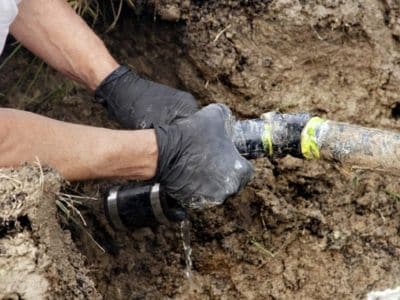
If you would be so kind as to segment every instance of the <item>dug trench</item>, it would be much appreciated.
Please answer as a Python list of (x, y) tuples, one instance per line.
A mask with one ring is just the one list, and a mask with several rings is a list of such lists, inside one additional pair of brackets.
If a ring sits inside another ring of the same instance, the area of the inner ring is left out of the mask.
[[(67, 186), (47, 168), (31, 167), (1, 171), (1, 208), (12, 213), (2, 213), (0, 231), (0, 264), (7, 264), (17, 274), (24, 264), (29, 264), (33, 274), (39, 274), (43, 295), (68, 295), (81, 298), (132, 299), (176, 298), (181, 299), (345, 299), (364, 298), (368, 291), (398, 286), (400, 276), (400, 190), (397, 177), (320, 162), (311, 162), (288, 157), (274, 160), (260, 159), (254, 162), (256, 173), (254, 179), (239, 195), (227, 200), (224, 205), (205, 211), (191, 213), (192, 228), (191, 235), (193, 274), (191, 283), (184, 276), (185, 263), (179, 229), (163, 227), (145, 228), (127, 233), (116, 232), (107, 224), (102, 210), (101, 195), (113, 182), (86, 182)], [(255, 118), (270, 110), (286, 112), (306, 111), (331, 119), (400, 131), (399, 113), (400, 101), (400, 10), (395, 1), (173, 1), (165, 0), (137, 8), (136, 15), (126, 13), (112, 32), (103, 35), (112, 53), (146, 77), (193, 92), (202, 105), (215, 102), (227, 104), (238, 118)], [(72, 83), (47, 67), (37, 72), (40, 63), (21, 50), (1, 70), (1, 105), (32, 111), (62, 120), (99, 126), (116, 127), (85, 89)], [(62, 184), (63, 193), (87, 196), (78, 207), (87, 223), (86, 227), (65, 222), (62, 212), (55, 212)], [(6, 292), (26, 298), (23, 287), (8, 283)], [(24, 262), (19, 260), (10, 243), (29, 250)], [(43, 222), (57, 235), (48, 239), (40, 229)], [(49, 213), (45, 215), (37, 213), (41, 200)], [(42, 189), (48, 183), (49, 177), (57, 180), (50, 189)], [(27, 190), (26, 179), (37, 187)]]

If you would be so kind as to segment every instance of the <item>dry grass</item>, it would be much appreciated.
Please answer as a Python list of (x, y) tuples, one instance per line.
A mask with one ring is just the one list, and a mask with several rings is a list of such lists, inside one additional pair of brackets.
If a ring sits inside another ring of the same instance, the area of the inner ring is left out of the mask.
[(133, 8), (134, 6), (134, 0), (102, 0), (104, 1), (96, 0), (70, 0), (68, 1), (71, 6), (80, 16), (85, 17), (91, 17), (93, 26), (98, 20), (100, 16), (104, 18), (102, 19), (106, 19), (106, 16), (110, 11), (112, 15), (112, 20), (106, 31), (107, 32), (115, 28), (121, 14), (124, 2)]
[(100, 6), (98, 1), (86, 0), (70, 0), (68, 1), (70, 5), (79, 15), (84, 16), (88, 15), (91, 17), (96, 21), (100, 13)]
[(77, 206), (80, 205), (84, 205), (82, 201), (94, 201), (99, 200), (95, 197), (83, 196), (78, 195), (59, 192), (57, 196), (56, 204), (58, 208), (64, 217), (64, 222), (69, 223), (77, 229), (85, 233), (96, 246), (104, 253), (106, 252), (104, 248), (97, 242), (93, 236), (86, 227), (87, 227), (87, 223), (82, 214)]

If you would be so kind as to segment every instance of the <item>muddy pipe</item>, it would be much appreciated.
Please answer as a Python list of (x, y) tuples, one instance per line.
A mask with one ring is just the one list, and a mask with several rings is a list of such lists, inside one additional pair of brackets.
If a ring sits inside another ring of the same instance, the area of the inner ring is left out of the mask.
[[(368, 128), (349, 124), (326, 120), (319, 117), (314, 117), (307, 113), (285, 114), (274, 112), (270, 112), (262, 115), (260, 119), (239, 121), (235, 122), (232, 132), (232, 139), (240, 153), (245, 157), (249, 159), (264, 157), (276, 158), (288, 155), (309, 160), (322, 160), (347, 165), (353, 168), (381, 171), (396, 175), (400, 175), (400, 133)], [(185, 210), (173, 199), (168, 196), (159, 184), (142, 184), (140, 186), (134, 185), (113, 188), (109, 191), (104, 203), (107, 217), (111, 225), (118, 230), (123, 230), (156, 225), (160, 223), (169, 224), (182, 221), (186, 217)]]

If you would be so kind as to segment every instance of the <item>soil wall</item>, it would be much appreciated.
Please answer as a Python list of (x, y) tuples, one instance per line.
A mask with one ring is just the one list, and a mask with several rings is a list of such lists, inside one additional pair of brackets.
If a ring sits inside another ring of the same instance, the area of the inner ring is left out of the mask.
[(78, 251), (71, 238), (70, 232), (62, 230), (58, 221), (55, 203), (62, 183), (61, 177), (49, 169), (38, 166), (32, 167), (23, 167), (17, 170), (13, 169), (0, 169), (0, 299), (46, 299), (53, 298), (76, 299), (99, 298), (100, 296), (96, 291), (93, 281), (87, 276), (88, 271), (85, 266), (85, 259)]

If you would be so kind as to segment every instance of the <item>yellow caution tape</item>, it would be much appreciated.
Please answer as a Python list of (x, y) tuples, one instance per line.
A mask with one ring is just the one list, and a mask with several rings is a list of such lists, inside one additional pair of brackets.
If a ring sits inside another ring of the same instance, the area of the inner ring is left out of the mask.
[(263, 133), (262, 138), (263, 147), (265, 152), (268, 156), (272, 157), (273, 152), (272, 137), (272, 132), (270, 124), (266, 123), (264, 125), (264, 129)]
[(309, 160), (318, 159), (320, 158), (320, 151), (319, 146), (317, 140), (316, 133), (321, 124), (325, 122), (325, 120), (319, 117), (312, 117), (308, 122), (304, 128), (301, 134), (301, 150), (304, 157)]

